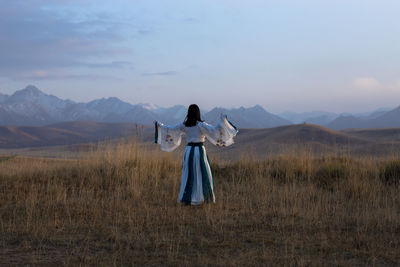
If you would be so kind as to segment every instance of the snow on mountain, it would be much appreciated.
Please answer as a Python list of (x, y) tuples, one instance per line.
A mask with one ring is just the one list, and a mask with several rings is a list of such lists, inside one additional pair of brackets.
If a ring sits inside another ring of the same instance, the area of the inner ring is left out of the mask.
[(1, 94), (0, 92), (0, 103), (3, 103), (9, 96), (5, 94)]
[[(144, 124), (151, 124), (154, 119), (161, 121), (168, 124), (175, 124), (183, 121), (187, 112), (187, 107), (182, 105), (178, 105), (166, 108), (151, 104), (141, 104), (133, 105), (114, 97), (98, 99), (85, 103), (77, 103), (70, 100), (62, 100), (53, 95), (49, 95), (44, 93), (34, 86), (30, 85), (23, 89), (16, 92), (10, 96), (3, 96), (4, 102), (0, 104), (0, 125), (44, 125), (57, 122), (70, 121), (122, 122), (128, 122)], [(240, 127), (256, 128), (265, 127), (272, 127), (280, 125), (290, 124), (290, 122), (268, 112), (258, 105), (250, 108), (226, 109), (216, 108), (202, 115), (208, 121), (215, 122), (222, 112), (227, 114), (231, 120)]]
[(156, 114), (140, 105), (134, 105), (134, 107), (124, 114), (123, 114), (121, 118), (121, 122), (130, 122), (142, 124), (149, 125), (153, 124), (153, 120), (159, 120)]
[(145, 104), (139, 103), (141, 104), (137, 104), (140, 105), (144, 108), (148, 110), (156, 112), (156, 111), (161, 108), (157, 105), (150, 103), (143, 103)]
[(96, 110), (100, 112), (104, 112), (106, 110), (109, 112), (117, 114), (121, 114), (126, 112), (133, 108), (133, 105), (123, 101), (115, 97), (111, 97), (109, 98), (103, 98), (89, 102), (85, 105), (89, 109)]
[(80, 113), (75, 112), (75, 115), (78, 120), (82, 119), (78, 116), (83, 116), (85, 120), (89, 119), (97, 121), (104, 121), (102, 122), (112, 121), (114, 117), (118, 121), (117, 117), (126, 113), (135, 107), (134, 106), (115, 97), (108, 98), (104, 98), (96, 100), (86, 103), (79, 107), (82, 112)]
[(110, 98), (106, 99), (101, 99), (92, 101), (88, 103), (78, 103), (72, 106), (65, 110), (66, 117), (70, 120), (85, 121), (108, 122), (133, 122), (140, 123), (147, 122), (144, 124), (151, 124), (154, 119), (156, 118), (156, 114), (144, 108), (140, 105), (133, 105), (122, 101), (117, 98)]
[[(0, 125), (20, 125), (31, 126), (51, 124), (59, 122), (74, 121), (117, 122), (127, 122), (151, 125), (154, 119), (169, 124), (175, 124), (183, 121), (186, 115), (187, 107), (182, 105), (178, 105), (166, 108), (148, 103), (134, 105), (123, 101), (115, 97), (97, 99), (86, 103), (79, 103), (69, 100), (64, 100), (52, 95), (44, 93), (34, 86), (30, 85), (25, 88), (17, 91), (13, 95), (0, 94)], [(300, 113), (288, 112), (280, 114), (280, 116), (269, 113), (262, 107), (258, 105), (248, 108), (243, 107), (230, 109), (220, 108), (215, 108), (208, 112), (202, 111), (202, 118), (208, 122), (215, 123), (219, 118), (221, 114), (227, 114), (229, 120), (240, 128), (267, 128), (303, 122), (325, 125), (330, 128), (336, 129), (359, 128), (388, 127), (400, 127), (400, 107), (391, 110), (381, 109), (368, 113), (353, 115), (342, 114), (339, 116), (334, 113), (319, 111)]]
[(24, 116), (17, 113), (16, 113), (12, 110), (8, 106), (1, 103), (0, 104), (0, 124), (3, 125), (31, 125), (31, 120), (28, 116)]
[(205, 114), (204, 119), (209, 122), (213, 123), (217, 122), (221, 114), (226, 114), (229, 120), (233, 123), (240, 128), (267, 128), (291, 124), (291, 122), (271, 113), (267, 112), (265, 109), (258, 105), (248, 108), (243, 107), (231, 109), (219, 108), (215, 108)]
[(74, 102), (69, 100), (64, 100), (60, 99), (55, 96), (45, 94), (34, 86), (30, 85), (25, 88), (16, 92), (7, 98), (4, 102), (13, 112), (22, 116), (28, 116), (34, 119), (34, 123), (37, 119), (37, 121), (46, 123), (50, 121), (57, 121), (63, 118), (63, 111), (67, 106), (75, 104)]
[(158, 117), (162, 122), (170, 124), (175, 124), (183, 121), (187, 113), (187, 107), (186, 107), (182, 105), (176, 105), (168, 108), (164, 108), (160, 107), (154, 111), (158, 116)]
[(133, 122), (151, 124), (154, 119), (158, 116), (141, 105), (133, 105), (123, 101), (115, 97), (105, 98), (94, 100), (87, 103), (77, 103), (70, 100), (62, 100), (53, 95), (49, 95), (44, 93), (34, 86), (30, 85), (25, 88), (17, 91), (10, 96), (2, 95), (0, 99), (5, 101), (0, 102), (0, 125), (42, 125), (66, 121), (81, 121), (85, 120), (89, 121), (106, 122)]

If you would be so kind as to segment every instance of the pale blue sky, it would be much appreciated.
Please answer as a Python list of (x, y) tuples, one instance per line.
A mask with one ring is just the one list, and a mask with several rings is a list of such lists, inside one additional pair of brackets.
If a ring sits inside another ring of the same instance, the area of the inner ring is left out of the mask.
[(400, 102), (400, 1), (372, 0), (296, 1), (180, 0), (107, 1), (74, 0), (68, 1), (56, 0), (0, 0), (0, 93), (10, 93), (32, 83), (45, 92), (77, 101), (86, 101), (102, 97), (115, 96), (131, 103), (152, 103), (162, 106), (197, 103), (206, 110), (215, 106), (231, 107), (248, 106), (259, 104), (271, 112), (324, 110), (338, 112), (355, 112), (368, 111), (381, 107), (397, 107)]

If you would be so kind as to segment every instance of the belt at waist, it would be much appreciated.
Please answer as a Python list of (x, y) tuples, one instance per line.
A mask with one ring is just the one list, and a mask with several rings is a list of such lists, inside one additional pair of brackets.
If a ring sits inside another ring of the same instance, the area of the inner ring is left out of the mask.
[(202, 146), (205, 144), (202, 142), (191, 142), (186, 145), (188, 146)]

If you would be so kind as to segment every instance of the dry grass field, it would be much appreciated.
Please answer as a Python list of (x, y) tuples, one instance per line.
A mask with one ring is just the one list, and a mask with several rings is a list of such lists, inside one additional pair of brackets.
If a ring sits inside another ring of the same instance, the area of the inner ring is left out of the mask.
[(184, 265), (188, 266), (207, 265), (219, 266), (242, 265), (306, 265), (389, 266), (400, 265), (400, 160), (395, 157), (354, 157), (331, 154), (315, 156), (311, 153), (289, 153), (257, 159), (244, 154), (239, 161), (219, 161), (217, 157), (210, 153), (216, 188), (216, 203), (193, 207), (177, 204), (181, 166), (180, 155), (161, 152), (153, 145), (143, 146), (131, 141), (123, 141), (119, 144), (94, 146), (81, 157), (74, 159), (54, 159), (0, 156), (0, 265), (88, 265), (103, 266)]

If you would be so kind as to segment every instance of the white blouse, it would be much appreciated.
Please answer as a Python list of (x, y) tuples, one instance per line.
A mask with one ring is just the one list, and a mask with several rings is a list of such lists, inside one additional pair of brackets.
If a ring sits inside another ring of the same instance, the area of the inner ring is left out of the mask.
[(182, 135), (186, 134), (188, 143), (195, 142), (193, 143), (204, 142), (206, 137), (212, 144), (219, 146), (228, 146), (234, 143), (233, 138), (238, 133), (238, 129), (228, 120), (226, 115), (223, 115), (215, 126), (209, 124), (205, 122), (198, 122), (195, 126), (187, 127), (182, 123), (176, 124), (178, 125), (169, 126), (159, 122), (156, 123), (156, 127), (155, 142), (160, 144), (162, 150), (170, 152), (177, 148), (181, 142)]

